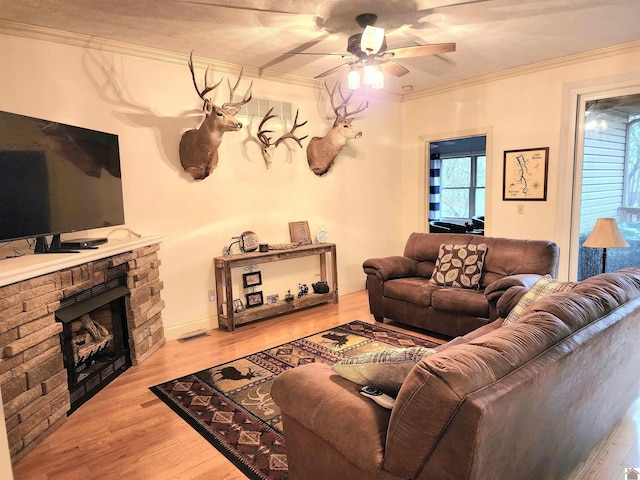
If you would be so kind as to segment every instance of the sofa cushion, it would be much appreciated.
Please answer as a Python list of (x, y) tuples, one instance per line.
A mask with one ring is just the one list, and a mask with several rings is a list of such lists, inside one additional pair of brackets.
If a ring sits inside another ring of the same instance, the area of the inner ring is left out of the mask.
[(369, 385), (390, 395), (396, 395), (409, 372), (421, 359), (436, 352), (433, 348), (422, 347), (412, 347), (408, 348), (391, 348), (353, 356), (340, 361), (333, 365), (333, 370), (341, 376), (359, 385)]
[(468, 342), (500, 328), (503, 326), (503, 318), (499, 318), (491, 322), (484, 325), (468, 333), (464, 337)]
[(428, 279), (417, 277), (408, 277), (389, 280), (384, 283), (383, 289), (383, 293), (385, 297), (399, 300), (427, 307), (431, 305), (431, 298), (434, 291), (443, 287), (431, 284)]
[(435, 266), (435, 259), (432, 261), (417, 262), (416, 271), (416, 276), (422, 277), (428, 279), (430, 279), (433, 273)]
[(462, 315), (485, 318), (489, 318), (489, 304), (482, 291), (469, 289), (451, 288), (440, 288), (432, 293), (431, 305), (434, 309)]
[(445, 350), (454, 346), (461, 345), (468, 343), (469, 343), (470, 339), (463, 337), (465, 336), (459, 336), (455, 337), (451, 340), (434, 348), (437, 352), (439, 352)]
[(479, 289), (484, 261), (487, 251), (487, 245), (483, 243), (481, 244), (442, 244), (440, 247), (434, 270), (430, 282), (437, 285), (475, 289)]
[(576, 284), (576, 282), (563, 282), (558, 280), (552, 279), (550, 275), (546, 275), (540, 278), (520, 299), (516, 305), (511, 310), (505, 319), (503, 325), (507, 325), (516, 321), (526, 309), (538, 299), (549, 295), (553, 293), (571, 290)]
[(539, 312), (527, 315), (522, 315), (518, 321), (472, 340), (468, 344), (492, 349), (496, 351), (511, 364), (514, 369), (526, 363), (543, 351), (571, 334), (570, 328), (558, 318), (546, 312)]
[(544, 312), (553, 315), (563, 321), (572, 331), (576, 331), (612, 310), (606, 306), (605, 302), (595, 302), (588, 296), (578, 292), (574, 289), (560, 295), (556, 295), (544, 297), (532, 304), (523, 311), (521, 315), (521, 319), (526, 315), (530, 313), (540, 313)]

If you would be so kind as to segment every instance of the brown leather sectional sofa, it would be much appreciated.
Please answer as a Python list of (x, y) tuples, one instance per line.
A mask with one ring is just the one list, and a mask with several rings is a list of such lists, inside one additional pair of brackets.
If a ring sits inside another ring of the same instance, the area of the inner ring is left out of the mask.
[[(462, 234), (430, 233), (412, 233), (408, 239), (403, 256), (367, 259), (362, 266), (367, 276), (367, 286), (371, 313), (378, 322), (385, 318), (449, 336), (463, 335), (493, 321), (497, 316), (494, 306), (502, 292), (514, 285), (530, 286), (542, 275), (556, 275), (559, 256), (558, 246), (551, 241), (511, 239)], [(435, 266), (441, 244), (471, 244), (476, 245), (482, 243), (488, 246), (482, 270), (479, 289), (468, 289), (445, 287), (433, 284), (429, 281)]]
[[(554, 293), (531, 304), (516, 321), (503, 327), (501, 318), (463, 337), (457, 338), (439, 348), (438, 352), (420, 360), (405, 379), (392, 410), (386, 410), (358, 393), (359, 386), (335, 374), (329, 364), (310, 364), (286, 371), (277, 377), (271, 392), (282, 413), (291, 480), (348, 479), (352, 480), (405, 479), (441, 480), (530, 478), (559, 480), (567, 477), (623, 415), (638, 394), (640, 350), (640, 266), (586, 279), (569, 291)], [(515, 287), (499, 301), (500, 314), (504, 316), (527, 288)]]

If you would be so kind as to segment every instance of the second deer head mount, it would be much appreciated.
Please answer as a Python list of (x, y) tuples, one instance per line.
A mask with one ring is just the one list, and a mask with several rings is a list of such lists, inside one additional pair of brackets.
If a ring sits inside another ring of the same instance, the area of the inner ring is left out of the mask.
[(241, 107), (252, 99), (251, 94), (252, 82), (241, 101), (234, 103), (234, 95), (242, 76), (242, 69), (234, 86), (228, 81), (229, 93), (229, 101), (219, 106), (215, 105), (212, 100), (206, 97), (208, 93), (216, 89), (221, 83), (222, 79), (214, 85), (208, 85), (207, 77), (209, 70), (208, 66), (204, 74), (205, 85), (203, 89), (199, 89), (195, 75), (192, 55), (192, 51), (188, 63), (195, 89), (202, 101), (205, 118), (199, 128), (186, 131), (181, 138), (179, 149), (180, 160), (184, 170), (197, 180), (205, 179), (216, 168), (218, 161), (218, 149), (221, 143), (223, 135), (226, 131), (239, 131), (242, 127), (242, 123), (235, 118)]
[[(313, 137), (310, 141), (307, 147), (307, 158), (310, 169), (317, 175), (321, 176), (328, 172), (333, 165), (336, 158), (346, 144), (349, 139), (359, 138), (363, 133), (353, 128), (351, 124), (354, 115), (363, 111), (368, 107), (368, 103), (365, 99), (360, 103), (359, 107), (352, 111), (348, 111), (348, 105), (354, 92), (352, 91), (345, 97), (342, 93), (339, 82), (334, 85), (331, 92), (325, 82), (325, 88), (329, 94), (332, 107), (336, 116), (333, 127), (324, 137)], [(336, 102), (336, 91), (340, 98), (340, 103)]]
[(303, 147), (301, 141), (308, 137), (306, 136), (299, 138), (294, 135), (294, 132), (297, 128), (305, 125), (307, 121), (300, 124), (297, 123), (299, 111), (297, 109), (291, 130), (287, 133), (283, 135), (273, 143), (272, 140), (267, 134), (274, 133), (274, 131), (264, 129), (266, 123), (271, 119), (277, 117), (277, 115), (272, 115), (273, 107), (271, 107), (264, 117), (259, 125), (258, 130), (257, 137), (262, 146), (261, 152), (267, 169), (272, 162), (272, 155), (281, 142), (287, 139), (293, 139), (302, 149)]

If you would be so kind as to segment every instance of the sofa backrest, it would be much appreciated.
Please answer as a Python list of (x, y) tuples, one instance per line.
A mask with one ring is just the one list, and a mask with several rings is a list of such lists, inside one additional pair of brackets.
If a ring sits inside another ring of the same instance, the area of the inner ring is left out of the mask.
[(426, 478), (435, 471), (444, 472), (439, 478), (507, 478), (522, 473), (544, 472), (539, 478), (560, 478), (588, 452), (616, 422), (636, 395), (640, 380), (635, 373), (635, 363), (640, 360), (640, 326), (640, 266), (586, 279), (570, 291), (555, 293), (532, 304), (517, 321), (476, 338), (466, 344), (453, 346), (425, 358), (412, 369), (399, 392), (390, 420), (385, 457), (385, 468), (400, 476)]
[(441, 244), (477, 244), (484, 243), (488, 246), (480, 282), (482, 288), (501, 278), (510, 275), (526, 273), (533, 273), (541, 275), (551, 274), (554, 278), (557, 274), (559, 255), (559, 247), (551, 241), (539, 240), (512, 239), (496, 237), (488, 237), (469, 234), (423, 233), (414, 232), (408, 238), (403, 255), (419, 262), (417, 274), (429, 279), (433, 271)]

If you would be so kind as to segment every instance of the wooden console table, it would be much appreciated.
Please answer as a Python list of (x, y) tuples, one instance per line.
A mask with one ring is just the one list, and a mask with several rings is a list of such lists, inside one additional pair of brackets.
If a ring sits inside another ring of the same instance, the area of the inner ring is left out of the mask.
[[(277, 316), (324, 303), (338, 303), (337, 271), (336, 248), (335, 244), (327, 243), (323, 244), (300, 246), (293, 249), (283, 250), (272, 250), (268, 252), (255, 252), (226, 256), (214, 257), (217, 311), (219, 325), (225, 327), (229, 332), (233, 332), (238, 325), (269, 317)], [(233, 295), (231, 269), (256, 264), (260, 264), (308, 256), (319, 255), (320, 265), (320, 280), (328, 282), (330, 289), (327, 294), (314, 294), (311, 289), (309, 294), (289, 302), (282, 299), (276, 304), (266, 304), (258, 307), (248, 308), (242, 312), (235, 312), (233, 306)], [(330, 270), (328, 272), (327, 253), (330, 257)]]

